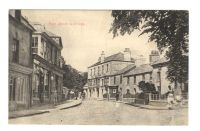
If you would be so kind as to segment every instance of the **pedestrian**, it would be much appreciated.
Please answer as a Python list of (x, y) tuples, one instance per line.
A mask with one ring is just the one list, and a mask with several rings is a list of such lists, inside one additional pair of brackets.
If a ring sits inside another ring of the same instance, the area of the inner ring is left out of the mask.
[(119, 101), (119, 92), (117, 90), (116, 97), (116, 101)]
[(174, 96), (173, 91), (170, 85), (169, 84), (168, 89), (169, 89), (167, 95), (168, 109), (173, 109), (174, 100)]
[(57, 103), (57, 90), (54, 90), (53, 93), (53, 104), (56, 105)]
[(182, 97), (182, 92), (180, 87), (179, 87), (177, 88), (176, 88), (175, 92), (174, 90), (175, 101), (177, 105), (182, 105), (183, 98)]

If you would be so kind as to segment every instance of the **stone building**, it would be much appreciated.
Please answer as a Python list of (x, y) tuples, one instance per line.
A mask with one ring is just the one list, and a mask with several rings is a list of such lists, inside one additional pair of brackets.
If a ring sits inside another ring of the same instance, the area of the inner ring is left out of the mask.
[(139, 82), (141, 81), (150, 82), (152, 79), (152, 75), (153, 67), (151, 65), (147, 64), (143, 64), (141, 65), (137, 67), (136, 67), (125, 74), (124, 73), (123, 83), (123, 87), (125, 87), (121, 89), (123, 89), (123, 94), (126, 94), (129, 90), (131, 94), (137, 94), (135, 93), (140, 92), (140, 90), (138, 86)]
[(103, 98), (103, 94), (105, 94), (108, 92), (112, 95), (110, 96), (115, 96), (119, 86), (117, 83), (118, 83), (118, 77), (120, 77), (120, 74), (123, 74), (123, 72), (119, 73), (119, 71), (125, 68), (130, 65), (132, 65), (134, 64), (134, 60), (131, 56), (131, 52), (129, 48), (125, 48), (124, 52), (122, 53), (120, 52), (116, 54), (106, 57), (103, 51), (101, 55), (99, 58), (98, 62), (88, 67), (88, 86), (87, 93), (90, 98)]
[[(125, 74), (124, 73), (123, 84), (123, 93), (125, 93), (124, 91), (130, 90), (131, 93), (134, 94), (138, 92), (140, 92), (140, 90), (138, 86), (138, 83), (141, 81), (150, 82), (154, 84), (156, 89), (159, 93), (161, 95), (163, 95), (167, 93), (168, 92), (168, 88), (169, 84), (172, 88), (175, 88), (175, 83), (170, 82), (167, 78), (167, 72), (168, 68), (169, 60), (164, 57), (162, 58), (161, 59), (158, 51), (152, 51), (150, 55), (149, 56), (149, 64), (143, 64), (139, 66), (137, 66)], [(184, 83), (177, 83), (179, 87), (182, 84), (183, 86), (183, 91), (186, 90), (187, 86), (188, 85)]]
[(32, 43), (33, 63), (33, 69), (32, 96), (32, 104), (47, 103), (53, 102), (54, 103), (62, 100), (62, 95), (63, 77), (63, 73), (64, 73), (62, 69), (63, 60), (61, 56), (61, 51), (63, 47), (62, 45), (62, 41), (61, 37), (54, 34), (47, 30), (46, 30), (44, 26), (38, 23), (32, 23), (32, 24), (36, 30), (33, 34), (32, 37)]
[(20, 109), (29, 108), (31, 105), (31, 89), (32, 71), (33, 65), (31, 49), (32, 31), (33, 33), (34, 29), (25, 18), (21, 15), (21, 11), (19, 10), (9, 10), (9, 110), (16, 110)]

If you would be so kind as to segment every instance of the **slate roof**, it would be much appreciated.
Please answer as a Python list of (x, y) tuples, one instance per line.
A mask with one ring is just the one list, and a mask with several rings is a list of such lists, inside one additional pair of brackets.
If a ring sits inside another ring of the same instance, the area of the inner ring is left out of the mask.
[(165, 63), (169, 62), (169, 59), (168, 59), (164, 57), (162, 58), (161, 58), (158, 60), (152, 63), (151, 65), (156, 65)]
[[(120, 52), (118, 53), (117, 53), (107, 57), (105, 57), (105, 59), (103, 63), (105, 63), (111, 61), (124, 61), (124, 54)], [(88, 67), (91, 67), (101, 64), (101, 63), (99, 60), (98, 62)], [(134, 60), (132, 57), (131, 59), (132, 63)]]
[(113, 75), (118, 75), (126, 73), (126, 72), (131, 70), (131, 69), (135, 68), (135, 64), (130, 64), (132, 65), (129, 65), (121, 70), (120, 70)]
[(41, 31), (43, 31), (44, 32), (48, 34), (46, 35), (49, 35), (51, 37), (61, 37), (45, 29)]
[(153, 67), (151, 65), (147, 64), (142, 64), (144, 65), (141, 65), (131, 70), (125, 74), (123, 75), (125, 76), (129, 76), (141, 74), (151, 72), (153, 71)]

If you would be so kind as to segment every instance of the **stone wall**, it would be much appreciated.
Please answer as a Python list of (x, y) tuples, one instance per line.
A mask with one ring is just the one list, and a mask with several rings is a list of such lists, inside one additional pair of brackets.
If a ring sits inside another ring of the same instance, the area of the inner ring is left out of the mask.
[(19, 62), (18, 64), (28, 67), (32, 66), (32, 62), (31, 45), (31, 41), (32, 35), (30, 31), (26, 28), (21, 25), (22, 24), (17, 24), (17, 23), (11, 20), (9, 22), (9, 62), (12, 62), (13, 57), (12, 54), (12, 45), (14, 41), (14, 39), (19, 40)]

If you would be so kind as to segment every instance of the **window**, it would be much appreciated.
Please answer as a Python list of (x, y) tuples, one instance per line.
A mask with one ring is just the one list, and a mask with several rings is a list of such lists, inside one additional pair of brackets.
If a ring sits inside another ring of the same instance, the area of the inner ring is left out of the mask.
[(12, 77), (10, 77), (9, 82), (9, 99), (10, 101), (14, 101), (15, 100), (15, 96), (16, 82), (16, 78)]
[(33, 53), (37, 54), (38, 52), (38, 37), (33, 37), (32, 40), (32, 53)]
[(98, 76), (100, 73), (100, 67), (98, 65)]
[(96, 73), (96, 68), (94, 68), (94, 76)]
[(120, 75), (120, 85), (122, 82), (122, 75)]
[(129, 84), (130, 79), (131, 78), (127, 77), (127, 84)]
[(134, 84), (136, 84), (136, 76), (134, 76)]
[(106, 72), (108, 72), (108, 63), (106, 66)]
[(116, 84), (116, 76), (114, 76), (114, 84)]
[(142, 80), (145, 81), (145, 74), (142, 75)]
[(116, 89), (113, 89), (113, 93), (116, 93)]
[(54, 57), (54, 64), (58, 65), (57, 64), (57, 50), (58, 49), (54, 48), (55, 51), (54, 54), (55, 52)]
[(160, 72), (157, 72), (157, 82), (160, 82), (161, 76)]
[(102, 86), (104, 86), (104, 79), (102, 79)]
[(40, 53), (43, 57), (44, 51), (44, 40), (45, 39), (41, 38), (41, 48)]
[(150, 74), (150, 80), (152, 80), (152, 71)]
[(55, 47), (51, 46), (51, 61), (54, 65), (54, 55), (55, 57), (54, 52), (54, 48)]
[(19, 62), (19, 40), (15, 39), (13, 39), (12, 52), (12, 62), (17, 63)]
[(102, 75), (104, 72), (104, 65), (102, 65)]

